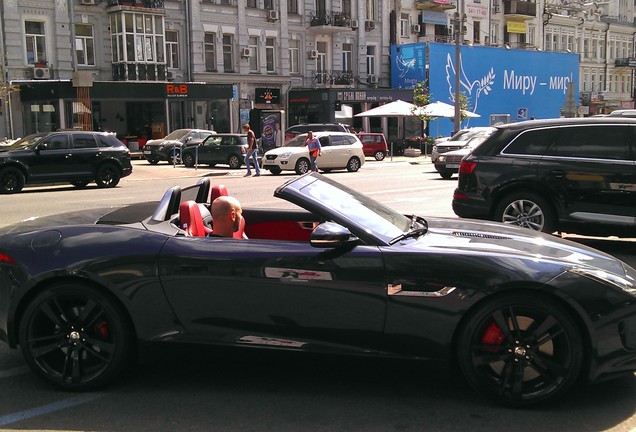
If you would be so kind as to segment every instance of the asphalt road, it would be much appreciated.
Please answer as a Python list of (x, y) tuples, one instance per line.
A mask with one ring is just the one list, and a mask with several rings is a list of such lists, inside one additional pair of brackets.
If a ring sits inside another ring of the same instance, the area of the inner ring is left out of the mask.
[[(636, 431), (636, 375), (580, 389), (558, 404), (527, 410), (505, 409), (479, 398), (458, 379), (454, 379), (444, 365), (420, 362), (271, 353), (260, 350), (237, 351), (185, 346), (144, 348), (138, 365), (123, 381), (100, 391), (76, 394), (55, 391), (45, 385), (26, 369), (20, 352), (0, 345), (0, 430), (65, 431), (302, 431), (486, 431), (499, 430), (534, 431)], [(188, 185), (201, 176), (211, 176), (213, 183), (223, 183), (246, 207), (290, 206), (273, 198), (273, 189), (295, 174), (244, 178), (244, 170), (173, 168), (167, 165), (152, 166), (142, 161), (136, 161), (133, 175), (124, 179), (117, 188), (76, 190), (66, 185), (28, 188), (22, 194), (0, 197), (0, 226), (33, 216), (158, 199), (166, 188), (174, 184)], [(449, 200), (457, 180), (442, 181), (426, 158), (402, 159), (379, 163), (371, 160), (357, 173), (333, 172), (330, 177), (366, 193), (400, 211), (428, 215), (453, 217)], [(628, 255), (634, 243), (615, 240), (598, 240), (602, 246), (610, 244), (620, 253)]]

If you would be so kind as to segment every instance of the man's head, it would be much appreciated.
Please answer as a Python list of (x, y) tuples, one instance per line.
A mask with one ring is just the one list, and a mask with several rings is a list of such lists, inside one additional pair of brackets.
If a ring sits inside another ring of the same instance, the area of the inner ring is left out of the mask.
[(244, 126), (242, 127), (245, 132), (246, 132), (250, 130), (250, 125), (246, 123), (242, 125)]
[(233, 197), (225, 196), (220, 196), (214, 200), (211, 207), (211, 211), (213, 223), (213, 233), (225, 237), (232, 237), (234, 232), (239, 230), (242, 218), (242, 208), (238, 200)]

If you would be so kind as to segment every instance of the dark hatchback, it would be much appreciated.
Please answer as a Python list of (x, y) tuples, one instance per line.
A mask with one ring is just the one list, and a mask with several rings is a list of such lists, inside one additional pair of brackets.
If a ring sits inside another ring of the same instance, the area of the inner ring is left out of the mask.
[(461, 217), (493, 220), (546, 232), (562, 231), (590, 235), (632, 235), (636, 230), (636, 119), (602, 117), (592, 118), (537, 120), (499, 126), (496, 131), (460, 163), (458, 186), (453, 195), (453, 211)]
[(212, 166), (218, 164), (227, 164), (233, 169), (238, 169), (243, 165), (246, 152), (248, 147), (246, 134), (215, 134), (207, 137), (198, 145), (188, 145), (183, 151), (183, 162), (185, 166), (192, 167), (196, 164), (207, 164)]
[(8, 194), (20, 192), (25, 185), (48, 183), (68, 182), (79, 188), (84, 187), (94, 180), (99, 187), (115, 187), (122, 177), (132, 174), (129, 149), (111, 133), (79, 131), (58, 131), (56, 132), (33, 134), (17, 141), (11, 145), (0, 147), (0, 193)]

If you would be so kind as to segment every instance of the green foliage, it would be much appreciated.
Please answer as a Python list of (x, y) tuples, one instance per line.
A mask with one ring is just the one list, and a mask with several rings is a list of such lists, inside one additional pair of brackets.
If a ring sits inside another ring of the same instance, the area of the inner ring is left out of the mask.
[[(430, 100), (430, 95), (427, 82), (423, 81), (416, 84), (414, 88), (413, 95), (413, 103), (416, 107), (420, 107), (424, 106), (428, 104)], [(423, 121), (429, 121), (431, 117), (419, 115), (417, 116)], [(413, 114), (416, 115), (416, 110), (413, 110)]]
[(5, 99), (10, 93), (17, 92), (20, 90), (19, 86), (11, 84), (6, 80), (6, 74), (5, 67), (4, 54), (0, 51), (0, 99)]

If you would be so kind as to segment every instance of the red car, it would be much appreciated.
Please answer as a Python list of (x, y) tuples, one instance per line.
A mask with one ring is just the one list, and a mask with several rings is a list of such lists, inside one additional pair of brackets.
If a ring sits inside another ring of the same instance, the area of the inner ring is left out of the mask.
[(357, 135), (360, 140), (363, 144), (363, 152), (366, 157), (374, 157), (378, 162), (384, 159), (388, 153), (388, 146), (385, 138), (382, 133), (358, 133)]

